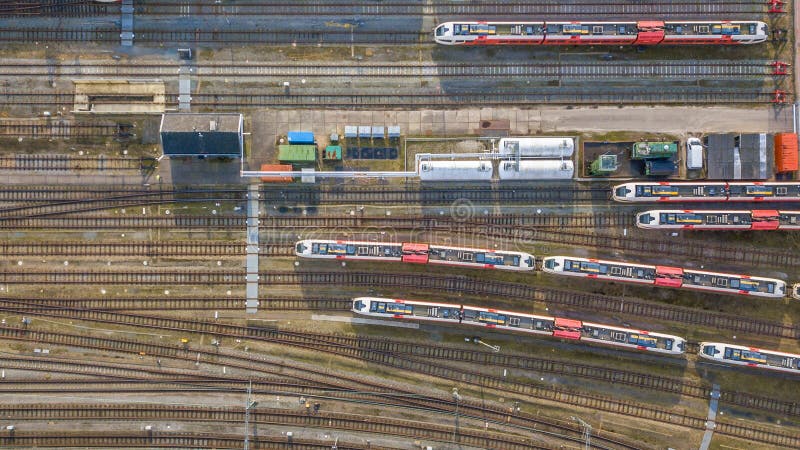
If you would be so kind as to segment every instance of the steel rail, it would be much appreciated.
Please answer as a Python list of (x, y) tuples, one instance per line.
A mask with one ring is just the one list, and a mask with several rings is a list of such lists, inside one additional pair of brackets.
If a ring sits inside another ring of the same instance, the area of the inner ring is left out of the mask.
[[(513, 382), (501, 377), (495, 377), (472, 371), (459, 370), (440, 364), (431, 363), (429, 359), (420, 361), (382, 352), (365, 352), (360, 349), (349, 349), (338, 342), (316, 339), (307, 335), (291, 335), (270, 330), (248, 328), (222, 324), (148, 316), (140, 316), (94, 311), (82, 311), (63, 308), (50, 309), (32, 305), (21, 310), (3, 308), (3, 310), (36, 315), (70, 317), (77, 320), (87, 320), (96, 322), (133, 325), (148, 328), (206, 333), (221, 336), (264, 340), (366, 360), (376, 363), (447, 379), (514, 393), (554, 399), (563, 402), (645, 419), (662, 421), (667, 420), (674, 424), (690, 428), (705, 429), (705, 418), (674, 412), (615, 398), (566, 391), (556, 392), (549, 387), (535, 386)], [(763, 433), (762, 439), (769, 443), (788, 444), (800, 441), (800, 437), (773, 432)], [(723, 431), (738, 436), (746, 438), (755, 428), (737, 425), (735, 429)]]
[[(527, 79), (536, 78), (567, 78), (571, 79), (628, 77), (647, 78), (723, 78), (762, 77), (775, 75), (769, 60), (703, 60), (690, 62), (669, 60), (643, 61), (582, 62), (578, 61), (539, 61), (528, 63), (491, 64), (478, 62), (473, 64), (432, 63), (418, 63), (412, 62), (390, 63), (336, 64), (322, 63), (310, 64), (253, 62), (246, 64), (240, 62), (231, 64), (201, 63), (191, 65), (189, 73), (194, 76), (205, 77), (223, 77), (263, 78), (295, 76), (309, 78), (322, 77), (384, 77), (388, 78), (407, 77), (443, 77), (447, 78), (480, 76), (485, 78), (518, 77)], [(86, 62), (76, 63), (63, 62), (53, 63), (25, 62), (15, 63), (0, 61), (0, 77), (10, 76), (68, 77), (72, 79), (80, 77), (178, 77), (181, 66), (174, 63), (156, 63), (144, 62), (135, 64), (125, 63)]]
[[(162, 344), (155, 344), (104, 337), (91, 337), (27, 329), (0, 327), (0, 335), (8, 339), (22, 340), (35, 339), (56, 344), (138, 354), (145, 353), (149, 355), (194, 361), (194, 354), (203, 355), (202, 360), (207, 363), (237, 368), (250, 372), (256, 371), (285, 376), (288, 369), (300, 371), (292, 378), (337, 391), (339, 395), (347, 395), (347, 391), (357, 388), (362, 391), (361, 398), (365, 395), (384, 402), (391, 401), (396, 406), (428, 409), (435, 412), (452, 413), (454, 405), (449, 395), (423, 395), (420, 389), (406, 387), (393, 383), (372, 381), (357, 375), (339, 374), (307, 364), (288, 363), (281, 359), (267, 358), (247, 352), (233, 352), (225, 348), (207, 349), (191, 346), (188, 352), (185, 346)], [(499, 423), (525, 430), (548, 434), (557, 433), (560, 438), (576, 440), (562, 433), (574, 433), (579, 430), (573, 424), (523, 412), (510, 413), (502, 406), (492, 405), (485, 402), (465, 399), (460, 403), (463, 412), (493, 423)], [(618, 445), (624, 448), (638, 448), (605, 431), (597, 436), (601, 441)], [(72, 367), (78, 365), (86, 366), (80, 373), (93, 373), (98, 370), (91, 364), (69, 361), (65, 364)], [(56, 370), (54, 364), (64, 364), (62, 360), (45, 366), (43, 370)], [(261, 379), (254, 379), (254, 386), (258, 389), (264, 386)], [(119, 364), (115, 363), (111, 369), (119, 373)], [(49, 361), (38, 359), (37, 363), (41, 364)], [(215, 381), (221, 377), (210, 377)]]
[[(444, 108), (476, 106), (529, 106), (536, 103), (568, 105), (584, 104), (601, 105), (640, 104), (678, 104), (695, 103), (704, 104), (717, 103), (747, 105), (766, 105), (775, 103), (775, 90), (736, 89), (691, 86), (693, 87), (664, 87), (657, 90), (647, 90), (632, 88), (614, 90), (606, 88), (544, 88), (529, 92), (498, 90), (475, 92), (456, 91), (450, 92), (421, 92), (405, 94), (362, 93), (334, 94), (326, 92), (312, 93), (268, 93), (256, 94), (234, 93), (212, 93), (206, 92), (193, 94), (193, 105), (215, 109), (235, 109), (261, 107), (303, 107), (334, 108), (349, 107), (361, 109), (379, 106)], [(7, 107), (37, 106), (41, 107), (70, 106), (74, 105), (74, 94), (64, 92), (23, 92), (7, 90), (0, 92), (0, 105)], [(178, 93), (166, 93), (165, 103), (170, 107), (179, 105)], [(794, 97), (792, 93), (786, 93), (783, 101), (791, 103)]]
[[(373, 288), (409, 288), (480, 296), (486, 298), (502, 298), (510, 300), (538, 301), (553, 306), (557, 305), (568, 309), (613, 312), (638, 317), (731, 330), (741, 333), (796, 339), (800, 338), (800, 325), (792, 325), (685, 307), (668, 305), (633, 297), (621, 297), (559, 289), (534, 287), (526, 284), (505, 282), (462, 276), (448, 276), (417, 273), (286, 271), (272, 271), (259, 273), (259, 283), (271, 286), (345, 286), (355, 288), (366, 286)], [(127, 285), (219, 285), (228, 286), (241, 284), (245, 277), (244, 271), (128, 271), (124, 272), (96, 271), (32, 271), (9, 270), (0, 272), (0, 283), (38, 285), (77, 285), (90, 284), (94, 286)], [(14, 302), (9, 298), (0, 302)]]

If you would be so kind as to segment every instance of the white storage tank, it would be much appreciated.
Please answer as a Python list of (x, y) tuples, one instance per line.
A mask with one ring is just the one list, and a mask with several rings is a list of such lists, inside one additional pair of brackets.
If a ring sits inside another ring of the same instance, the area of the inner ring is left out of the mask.
[(499, 167), (499, 176), (500, 180), (548, 180), (571, 179), (574, 173), (574, 166), (572, 160), (521, 160), (519, 170), (517, 170), (515, 161), (501, 161)]
[(499, 150), (502, 155), (515, 155), (518, 151), (521, 157), (562, 158), (568, 158), (572, 156), (574, 152), (574, 139), (562, 137), (548, 137), (544, 138), (504, 138), (499, 141)]
[(493, 173), (493, 169), (491, 161), (482, 161), (478, 160), (466, 161), (452, 161), (448, 160), (444, 161), (428, 160), (419, 162), (418, 170), (421, 181), (467, 181), (474, 180), (478, 181), (483, 180), (487, 181), (491, 180)]

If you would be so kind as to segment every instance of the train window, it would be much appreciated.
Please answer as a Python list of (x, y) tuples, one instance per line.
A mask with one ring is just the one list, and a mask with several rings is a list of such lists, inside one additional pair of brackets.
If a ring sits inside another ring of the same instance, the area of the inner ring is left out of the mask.
[(464, 252), (462, 255), (463, 260), (466, 261), (472, 261), (473, 259), (473, 253), (469, 252)]
[(357, 250), (357, 254), (360, 255), (368, 255), (369, 253), (369, 247), (365, 246), (359, 246)]
[(710, 30), (709, 26), (705, 25), (701, 25), (703, 26), (698, 26), (698, 33), (701, 34), (709, 34)]
[(777, 187), (776, 190), (776, 195), (787, 195), (788, 191), (788, 188), (786, 187)]
[(613, 334), (613, 338), (615, 341), (624, 342), (626, 337), (626, 334), (623, 332), (614, 332)]
[(706, 216), (706, 222), (709, 224), (714, 224), (718, 222), (718, 217), (714, 215), (710, 215)]
[(611, 275), (621, 275), (623, 271), (623, 270), (621, 267), (613, 266), (611, 268)]
[(716, 283), (715, 284), (721, 287), (727, 287), (728, 285), (729, 280), (726, 278), (718, 277), (714, 280), (711, 281)]
[(596, 25), (592, 27), (593, 34), (603, 34), (604, 30), (604, 27), (601, 25)]
[(518, 327), (520, 323), (520, 319), (517, 317), (511, 317), (509, 320), (509, 325)]

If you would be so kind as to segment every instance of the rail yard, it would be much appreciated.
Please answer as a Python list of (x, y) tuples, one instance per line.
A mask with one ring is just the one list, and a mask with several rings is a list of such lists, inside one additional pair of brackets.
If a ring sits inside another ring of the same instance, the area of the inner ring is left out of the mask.
[(8, 448), (381, 449), (457, 450), (500, 449), (800, 449), (800, 195), (797, 28), (800, 18), (792, 2), (777, 0), (560, 0), (16, 0), (0, 4), (0, 446)]

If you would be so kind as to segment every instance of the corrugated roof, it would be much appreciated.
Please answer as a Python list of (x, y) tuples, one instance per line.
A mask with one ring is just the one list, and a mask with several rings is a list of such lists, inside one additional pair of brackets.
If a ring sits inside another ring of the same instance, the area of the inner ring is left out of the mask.
[(725, 180), (754, 179), (766, 179), (772, 174), (772, 151), (773, 141), (767, 133), (735, 135), (731, 134), (717, 134), (708, 136), (707, 154), (708, 170), (708, 179)]
[(279, 149), (278, 160), (282, 162), (316, 162), (316, 146), (312, 145), (279, 145)]
[(775, 161), (775, 168), (776, 172), (792, 172), (798, 170), (798, 137), (796, 133), (779, 133), (775, 135), (774, 141)]

